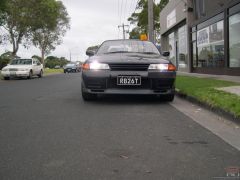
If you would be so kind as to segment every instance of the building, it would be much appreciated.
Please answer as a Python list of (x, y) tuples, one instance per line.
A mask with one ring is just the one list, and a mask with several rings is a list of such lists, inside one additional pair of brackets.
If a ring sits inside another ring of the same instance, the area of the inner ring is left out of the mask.
[(170, 59), (177, 67), (179, 71), (180, 71), (213, 74), (240, 75), (240, 0), (170, 0), (166, 7), (162, 11), (160, 14), (161, 34), (161, 45), (162, 51), (170, 51)]

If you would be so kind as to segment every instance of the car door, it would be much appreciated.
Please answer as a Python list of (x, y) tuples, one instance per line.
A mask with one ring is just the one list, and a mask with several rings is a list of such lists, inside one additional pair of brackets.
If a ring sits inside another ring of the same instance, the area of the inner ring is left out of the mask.
[(42, 65), (39, 60), (36, 60), (37, 66), (37, 74), (40, 74), (40, 72), (42, 69)]
[(34, 75), (39, 74), (38, 70), (39, 72), (37, 62), (36, 60), (33, 60), (33, 66), (32, 70), (33, 68), (33, 73)]

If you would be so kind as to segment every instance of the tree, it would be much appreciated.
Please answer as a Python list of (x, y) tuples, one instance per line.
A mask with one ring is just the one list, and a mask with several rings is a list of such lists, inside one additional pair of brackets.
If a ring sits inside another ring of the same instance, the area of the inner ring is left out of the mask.
[[(30, 30), (29, 18), (30, 20), (31, 18), (31, 14), (29, 10), (29, 9), (33, 8), (31, 6), (31, 1), (27, 0), (6, 0), (5, 3), (3, 15), (1, 19), (2, 19), (2, 26), (7, 32), (7, 34), (3, 35), (3, 39), (4, 41), (8, 40), (13, 46), (12, 55), (14, 56), (16, 55), (19, 48), (19, 44), (23, 42), (24, 37), (27, 41)], [(25, 45), (28, 43), (24, 44)]]
[(100, 45), (94, 45), (96, 46), (92, 46), (88, 47), (86, 51), (90, 51), (89, 50), (96, 52), (98, 50), (99, 46)]
[(139, 27), (136, 27), (132, 29), (133, 30), (129, 32), (130, 38), (131, 39), (139, 39), (141, 34), (142, 34), (142, 33)]
[[(130, 33), (130, 39), (134, 39), (139, 38), (140, 34), (147, 34), (148, 32), (148, 4), (147, 0), (140, 0), (137, 5), (137, 10), (140, 12), (136, 13), (137, 12), (132, 13), (131, 17), (128, 18), (128, 20), (131, 24), (135, 24), (136, 25), (135, 29), (134, 27)], [(154, 28), (157, 34), (160, 34), (160, 20), (159, 16), (162, 9), (165, 7), (169, 0), (161, 0), (159, 4), (155, 4), (154, 2), (153, 12), (154, 14)]]
[(57, 58), (59, 57), (52, 56), (48, 56), (46, 59), (46, 67), (51, 68), (55, 68), (53, 67), (58, 66), (63, 67), (65, 65), (70, 62), (71, 61), (69, 61), (63, 57)]
[(0, 0), (0, 27), (2, 25), (3, 21), (4, 14), (6, 7), (6, 0)]
[(16, 57), (13, 57), (12, 52), (9, 51), (4, 53), (0, 56), (0, 69), (1, 69), (7, 65), (12, 59)]
[(41, 63), (41, 57), (36, 55), (33, 55), (32, 58), (35, 59), (39, 60)]
[(35, 46), (41, 50), (41, 61), (44, 65), (44, 56), (54, 50), (57, 45), (61, 44), (62, 40), (62, 38), (70, 27), (69, 24), (70, 19), (67, 12), (65, 7), (62, 3), (61, 1), (51, 0), (45, 0), (40, 3), (38, 7), (38, 11), (35, 11), (35, 15), (34, 16), (37, 20), (33, 26), (32, 29), (32, 41), (34, 45)]

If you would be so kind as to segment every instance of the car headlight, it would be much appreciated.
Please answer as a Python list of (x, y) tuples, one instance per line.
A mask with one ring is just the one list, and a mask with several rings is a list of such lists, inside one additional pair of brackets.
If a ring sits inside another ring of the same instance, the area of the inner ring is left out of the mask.
[(101, 63), (95, 62), (91, 62), (93, 63), (87, 63), (83, 64), (82, 68), (84, 69), (82, 70), (109, 70), (110, 69), (108, 64)]
[(6, 68), (3, 68), (2, 71), (8, 71), (10, 69)]
[(176, 67), (172, 64), (150, 64), (148, 69), (151, 70), (168, 71), (176, 71)]

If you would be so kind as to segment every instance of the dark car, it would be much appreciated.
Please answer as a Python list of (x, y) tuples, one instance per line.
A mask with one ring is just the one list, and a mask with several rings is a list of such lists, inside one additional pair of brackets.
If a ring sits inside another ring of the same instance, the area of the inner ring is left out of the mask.
[(175, 67), (171, 62), (161, 55), (155, 45), (149, 41), (131, 40), (111, 40), (103, 42), (103, 43), (95, 54), (91, 51), (87, 51), (86, 53), (89, 57), (82, 66), (82, 85), (81, 83), (82, 96), (84, 100), (92, 100), (96, 98), (98, 94), (128, 94), (151, 95), (155, 95), (162, 96), (165, 100), (170, 101), (174, 99), (176, 71)]
[(64, 73), (81, 72), (80, 71), (80, 67), (75, 63), (69, 63), (65, 65), (64, 68)]

